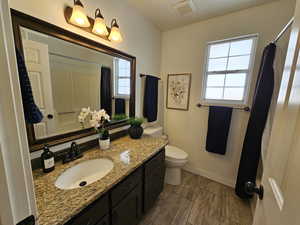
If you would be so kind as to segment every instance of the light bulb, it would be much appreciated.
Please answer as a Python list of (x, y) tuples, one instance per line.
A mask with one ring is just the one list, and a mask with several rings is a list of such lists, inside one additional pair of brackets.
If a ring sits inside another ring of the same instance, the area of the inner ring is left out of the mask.
[(95, 20), (92, 32), (98, 35), (102, 36), (106, 36), (108, 35), (108, 31), (103, 17), (100, 11), (100, 9), (96, 9), (95, 16)]
[(112, 22), (111, 32), (110, 33), (109, 37), (108, 37), (110, 41), (114, 42), (119, 43), (123, 41), (123, 38), (118, 25), (116, 20), (114, 19)]
[(77, 26), (82, 27), (90, 27), (90, 23), (88, 18), (84, 10), (84, 8), (82, 4), (79, 0), (75, 0), (77, 1), (74, 1), (74, 6), (73, 8), (71, 17), (69, 22)]

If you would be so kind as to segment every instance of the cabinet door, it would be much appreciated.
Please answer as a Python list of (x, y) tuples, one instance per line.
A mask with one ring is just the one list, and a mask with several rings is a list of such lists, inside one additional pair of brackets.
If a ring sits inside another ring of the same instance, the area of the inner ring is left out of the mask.
[(97, 225), (110, 225), (109, 222), (109, 216), (108, 215), (106, 216), (100, 220), (100, 221), (95, 224)]
[(142, 168), (138, 168), (132, 173), (122, 181), (114, 188), (112, 189), (111, 193), (111, 197), (112, 207), (116, 206), (122, 199), (126, 197), (126, 195), (132, 191), (138, 184), (142, 182)]
[(109, 199), (107, 194), (104, 195), (90, 205), (84, 209), (77, 215), (64, 225), (96, 225), (98, 221), (105, 217), (108, 214), (109, 210)]
[(112, 210), (112, 225), (136, 225), (139, 223), (142, 213), (142, 187), (141, 182)]
[(163, 190), (164, 185), (165, 169), (165, 151), (164, 149), (160, 151), (160, 152), (147, 162), (145, 163), (144, 176), (144, 198), (143, 211), (146, 212), (153, 206), (160, 194)]

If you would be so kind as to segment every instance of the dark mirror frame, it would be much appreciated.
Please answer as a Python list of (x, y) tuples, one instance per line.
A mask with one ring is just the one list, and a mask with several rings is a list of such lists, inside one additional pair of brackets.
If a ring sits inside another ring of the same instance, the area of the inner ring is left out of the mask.
[[(130, 89), (131, 87), (129, 110), (129, 116), (134, 118), (135, 114), (135, 94), (136, 72), (136, 57), (132, 56), (128, 54), (113, 48), (107, 46), (64, 29), (49, 23), (23, 13), (13, 9), (11, 9), (12, 20), (14, 37), (16, 47), (23, 53), (22, 40), (20, 28), (23, 27), (54, 37), (91, 49), (116, 57), (122, 58), (127, 60), (131, 62), (131, 80)], [(50, 146), (54, 146), (77, 139), (96, 134), (93, 128), (84, 129), (50, 137), (36, 140), (35, 136), (33, 124), (26, 124), (28, 140), (29, 141), (30, 151), (31, 152), (37, 151), (43, 148), (46, 143)], [(128, 125), (128, 120), (123, 120), (112, 123), (107, 126), (110, 129), (121, 127)], [(112, 135), (118, 136), (122, 136), (126, 133), (121, 131)]]

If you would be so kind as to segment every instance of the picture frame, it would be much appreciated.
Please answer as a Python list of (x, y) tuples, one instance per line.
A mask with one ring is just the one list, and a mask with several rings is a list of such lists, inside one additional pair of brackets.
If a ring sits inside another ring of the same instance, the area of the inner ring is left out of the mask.
[(171, 109), (187, 111), (189, 110), (190, 93), (191, 83), (191, 78), (192, 74), (190, 73), (183, 73), (179, 74), (168, 74), (167, 85), (167, 96), (166, 105), (167, 109)]

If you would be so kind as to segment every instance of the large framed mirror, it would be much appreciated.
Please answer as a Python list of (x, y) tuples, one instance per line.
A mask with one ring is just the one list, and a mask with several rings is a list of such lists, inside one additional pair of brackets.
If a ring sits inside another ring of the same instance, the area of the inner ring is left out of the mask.
[(78, 120), (78, 116), (82, 108), (90, 107), (93, 110), (105, 109), (111, 118), (108, 125), (109, 129), (125, 126), (128, 124), (128, 118), (135, 116), (135, 92), (136, 58), (128, 54), (104, 45), (30, 16), (11, 9), (14, 35), (16, 47), (23, 56), (28, 73), (35, 102), (39, 108), (43, 115), (43, 119), (40, 123), (34, 124), (27, 123), (27, 132), (31, 151), (41, 150), (45, 143), (51, 146), (57, 145), (77, 139), (95, 134), (94, 129), (87, 123), (81, 124)]

